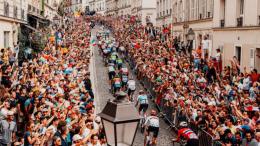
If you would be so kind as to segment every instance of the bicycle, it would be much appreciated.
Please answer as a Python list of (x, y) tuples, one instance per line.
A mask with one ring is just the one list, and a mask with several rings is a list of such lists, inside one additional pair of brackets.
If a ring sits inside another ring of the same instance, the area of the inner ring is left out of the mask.
[(181, 138), (179, 142), (175, 141), (173, 141), (173, 146), (186, 146), (187, 142), (187, 140), (183, 138)]
[(144, 133), (145, 127), (146, 116), (147, 118), (146, 113), (143, 112), (143, 109), (140, 114), (141, 119), (140, 119), (141, 133)]
[(156, 142), (155, 144), (152, 139), (154, 133), (152, 132), (150, 132), (149, 135), (146, 136), (146, 146), (156, 146)]

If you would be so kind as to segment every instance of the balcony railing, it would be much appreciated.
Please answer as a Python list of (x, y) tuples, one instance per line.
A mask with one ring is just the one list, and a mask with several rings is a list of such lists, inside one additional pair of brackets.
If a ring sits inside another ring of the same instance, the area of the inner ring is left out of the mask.
[(237, 17), (237, 27), (242, 27), (243, 25), (243, 17), (239, 17), (238, 19)]
[(220, 28), (225, 27), (225, 20), (223, 19), (221, 20), (220, 21), (220, 27), (222, 27)]

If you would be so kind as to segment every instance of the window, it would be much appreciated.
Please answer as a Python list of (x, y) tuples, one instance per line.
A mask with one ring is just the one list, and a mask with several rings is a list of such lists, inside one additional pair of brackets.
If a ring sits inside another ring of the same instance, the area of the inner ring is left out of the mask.
[(4, 14), (5, 16), (9, 16), (9, 3), (8, 2), (4, 2)]
[(6, 48), (10, 47), (9, 44), (9, 39), (10, 31), (4, 31), (4, 47)]
[(24, 16), (24, 10), (22, 8), (21, 13), (21, 19), (24, 20), (25, 19)]
[(240, 0), (240, 15), (244, 14), (244, 0)]
[(32, 8), (31, 5), (28, 5), (28, 11), (31, 11)]
[(17, 18), (17, 13), (18, 9), (17, 6), (14, 6), (14, 8), (13, 12), (14, 18)]

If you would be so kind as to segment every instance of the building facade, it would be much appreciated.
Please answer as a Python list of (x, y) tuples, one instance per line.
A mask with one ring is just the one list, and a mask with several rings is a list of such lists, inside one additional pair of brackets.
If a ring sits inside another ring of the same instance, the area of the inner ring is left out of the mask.
[(172, 26), (173, 32), (173, 37), (177, 38), (182, 42), (186, 43), (187, 41), (187, 34), (189, 29), (192, 28), (195, 33), (195, 39), (193, 42), (193, 49), (197, 48), (197, 47), (201, 46), (202, 48), (206, 46), (208, 50), (209, 54), (209, 57), (212, 53), (212, 41), (213, 33), (212, 29), (213, 23), (213, 0), (173, 0), (172, 2), (173, 6), (172, 17), (173, 22)]
[(15, 45), (16, 47), (18, 40), (18, 35), (19, 29), (21, 24), (26, 24), (27, 22), (27, 18), (26, 14), (27, 8), (27, 1), (13, 0), (1, 0), (0, 5), (0, 49), (9, 47), (13, 50)]
[(172, 6), (173, 8), (172, 0), (157, 0), (156, 5), (157, 5), (156, 8), (156, 26), (159, 27), (168, 26), (172, 24)]
[(119, 17), (120, 16), (124, 16), (131, 15), (131, 0), (118, 0), (117, 4), (118, 12)]
[(45, 0), (44, 3), (44, 17), (49, 20), (52, 21), (55, 16), (57, 16), (58, 5), (58, 1), (54, 0)]
[(260, 72), (260, 0), (215, 0), (214, 3), (213, 33), (213, 48), (221, 48), (223, 55), (223, 63), (230, 65), (230, 60), (235, 55), (240, 63), (241, 70), (246, 66), (248, 70), (255, 68)]
[(82, 11), (83, 7), (82, 9), (82, 0), (72, 0), (71, 3), (72, 1), (71, 6), (71, 11), (74, 12)]
[(107, 9), (106, 6), (106, 0), (90, 0), (89, 3), (89, 9), (90, 11), (94, 11), (98, 14), (104, 15)]
[(156, 23), (156, 0), (132, 0), (131, 5), (131, 14), (139, 17), (143, 25), (144, 25), (148, 22), (151, 22), (154, 26)]
[(119, 9), (118, 4), (118, 0), (107, 0), (105, 1), (106, 3), (106, 12), (105, 12), (107, 16), (114, 16), (118, 15), (118, 11)]
[(106, 10), (106, 1), (104, 0), (95, 0), (95, 5), (94, 3), (95, 11), (95, 12), (99, 14), (104, 15)]

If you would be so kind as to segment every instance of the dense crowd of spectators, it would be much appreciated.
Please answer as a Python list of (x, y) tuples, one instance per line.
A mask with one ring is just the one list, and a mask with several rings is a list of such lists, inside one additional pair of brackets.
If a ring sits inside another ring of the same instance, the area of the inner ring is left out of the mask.
[(225, 145), (243, 145), (256, 146), (260, 141), (260, 125), (259, 110), (260, 94), (259, 90), (260, 86), (259, 79), (260, 76), (256, 69), (248, 70), (248, 68), (240, 66), (239, 62), (236, 57), (232, 58), (228, 64), (222, 68), (222, 55), (220, 49), (216, 48), (216, 56), (211, 56), (202, 50), (200, 45), (197, 49), (192, 50), (192, 57), (184, 45), (175, 44), (179, 41), (170, 37), (168, 33), (163, 33), (171, 31), (158, 30), (151, 25), (142, 26), (134, 17), (126, 17), (124, 18), (100, 18), (114, 34), (116, 39), (119, 43), (120, 49), (131, 62), (135, 64), (134, 68), (137, 72), (137, 76), (140, 80), (146, 78), (153, 84), (156, 95), (155, 99), (157, 104), (165, 107), (174, 108), (174, 111), (178, 111), (178, 120), (186, 120), (207, 132), (216, 140), (220, 140)]
[[(88, 21), (82, 18), (84, 17), (79, 17), (80, 20), (70, 24), (63, 29), (51, 31), (56, 38), (50, 38), (44, 50), (31, 57), (24, 60), (21, 66), (18, 66), (14, 54), (11, 49), (1, 49), (0, 60), (0, 77), (1, 81), (0, 90), (0, 146), (7, 146), (12, 145), (23, 146), (66, 146), (70, 145), (79, 146), (85, 145), (90, 146), (102, 146), (106, 143), (101, 124), (101, 119), (94, 114), (95, 107), (93, 102), (94, 98), (91, 85), (89, 66), (91, 53), (89, 44), (91, 31)], [(56, 42), (59, 36), (59, 43)]]

